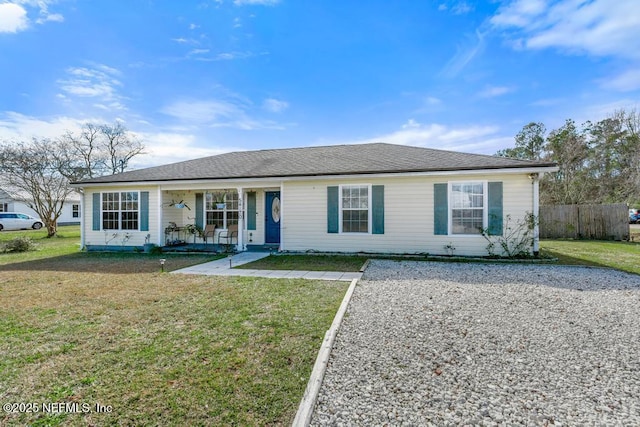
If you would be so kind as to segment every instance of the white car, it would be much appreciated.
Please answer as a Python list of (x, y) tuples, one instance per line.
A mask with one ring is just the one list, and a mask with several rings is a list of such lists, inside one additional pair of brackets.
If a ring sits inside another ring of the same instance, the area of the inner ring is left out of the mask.
[(37, 230), (43, 227), (43, 222), (39, 219), (26, 214), (10, 212), (0, 212), (0, 231), (7, 230), (35, 229)]

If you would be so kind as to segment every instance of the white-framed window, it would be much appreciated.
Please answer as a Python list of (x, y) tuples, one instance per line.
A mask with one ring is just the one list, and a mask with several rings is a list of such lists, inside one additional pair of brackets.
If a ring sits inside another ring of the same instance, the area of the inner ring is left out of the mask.
[(0, 203), (0, 212), (7, 212), (9, 210), (8, 207), (8, 203)]
[(139, 226), (139, 192), (105, 192), (101, 194), (102, 206), (102, 228), (105, 230), (138, 230)]
[(217, 203), (212, 193), (206, 193), (205, 198), (205, 206), (206, 224), (215, 224), (216, 228), (225, 229), (231, 225), (238, 224), (239, 216), (238, 192), (229, 192), (225, 194), (223, 206)]
[(370, 207), (371, 193), (371, 185), (361, 184), (359, 185), (344, 185), (340, 186), (340, 228), (342, 233), (371, 233), (371, 211)]
[(451, 234), (460, 234), (464, 235), (481, 234), (481, 230), (487, 227), (487, 187), (486, 182), (480, 181), (471, 181), (467, 182), (449, 182), (449, 198), (450, 204), (449, 217)]
[(79, 218), (80, 216), (80, 205), (78, 204), (72, 204), (72, 218)]

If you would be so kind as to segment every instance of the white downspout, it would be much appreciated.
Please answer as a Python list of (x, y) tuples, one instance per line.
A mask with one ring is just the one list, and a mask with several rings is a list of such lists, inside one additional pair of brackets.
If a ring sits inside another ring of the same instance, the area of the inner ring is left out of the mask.
[(284, 214), (284, 201), (283, 203), (284, 197), (284, 182), (281, 181), (280, 188), (280, 220), (279, 224), (280, 228), (280, 242), (279, 251), (281, 252), (285, 250), (284, 233), (284, 228), (283, 226), (284, 222), (283, 222), (285, 217)]
[(163, 217), (163, 206), (162, 193), (162, 189), (160, 185), (158, 185), (157, 190), (157, 202), (158, 216), (157, 231), (158, 235), (156, 244), (161, 247), (164, 246), (164, 240)]
[(80, 249), (83, 250), (85, 249), (85, 240), (86, 236), (85, 227), (86, 222), (85, 219), (86, 212), (85, 211), (85, 202), (86, 192), (81, 188), (80, 208), (81, 215), (80, 216), (80, 222), (81, 236)]
[(237, 187), (238, 197), (238, 224), (237, 247), (237, 251), (245, 251), (246, 247), (244, 243), (244, 229), (245, 225), (244, 216), (244, 196), (243, 187)]
[(539, 256), (539, 184), (540, 174), (531, 174), (533, 187), (533, 213), (534, 217), (533, 242), (533, 250), (534, 256)]

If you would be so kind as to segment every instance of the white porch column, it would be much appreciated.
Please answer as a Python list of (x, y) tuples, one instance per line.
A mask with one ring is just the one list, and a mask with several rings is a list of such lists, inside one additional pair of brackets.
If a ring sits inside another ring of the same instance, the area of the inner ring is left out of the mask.
[(237, 187), (238, 197), (238, 231), (237, 240), (238, 242), (237, 247), (237, 251), (246, 251), (246, 246), (244, 242), (244, 229), (245, 225), (244, 212), (244, 193), (242, 187)]
[(532, 178), (533, 192), (533, 214), (534, 218), (533, 241), (533, 249), (534, 255), (539, 255), (539, 178), (540, 178), (539, 174), (531, 174)]
[(156, 245), (160, 246), (164, 246), (165, 242), (164, 239), (163, 216), (163, 206), (162, 193), (162, 189), (160, 185), (158, 185), (157, 190), (157, 208), (158, 212), (157, 219), (158, 217), (157, 228), (157, 234), (158, 232), (157, 238)]
[(284, 217), (285, 219), (284, 210), (285, 205), (284, 200), (284, 182), (281, 181), (280, 188), (280, 220), (279, 224), (280, 228), (280, 242), (279, 251), (285, 251), (284, 240)]

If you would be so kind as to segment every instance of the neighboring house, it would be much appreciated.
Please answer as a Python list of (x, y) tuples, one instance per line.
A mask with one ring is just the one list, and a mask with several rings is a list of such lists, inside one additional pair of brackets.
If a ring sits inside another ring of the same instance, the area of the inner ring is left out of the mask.
[(538, 180), (543, 173), (557, 170), (555, 164), (380, 143), (314, 147), (236, 152), (106, 176), (74, 183), (84, 189), (82, 246), (90, 250), (117, 248), (132, 249), (148, 242), (163, 246), (179, 242), (202, 244), (206, 241), (196, 235), (180, 234), (183, 227), (193, 223), (202, 229), (216, 225), (215, 235), (208, 238), (206, 243), (217, 242), (217, 235), (237, 226), (237, 251), (266, 247), (283, 251), (309, 251), (355, 253), (445, 254), (455, 246), (455, 255), (487, 255), (487, 241), (480, 235), (480, 228), (488, 228), (494, 233), (501, 233), (508, 214), (513, 223), (538, 212)]
[[(39, 214), (29, 207), (30, 195), (5, 185), (5, 187), (0, 188), (0, 212), (17, 212), (26, 214), (38, 218)], [(61, 215), (58, 221), (58, 225), (76, 225), (80, 224), (81, 214), (81, 195), (74, 191), (65, 201)]]

